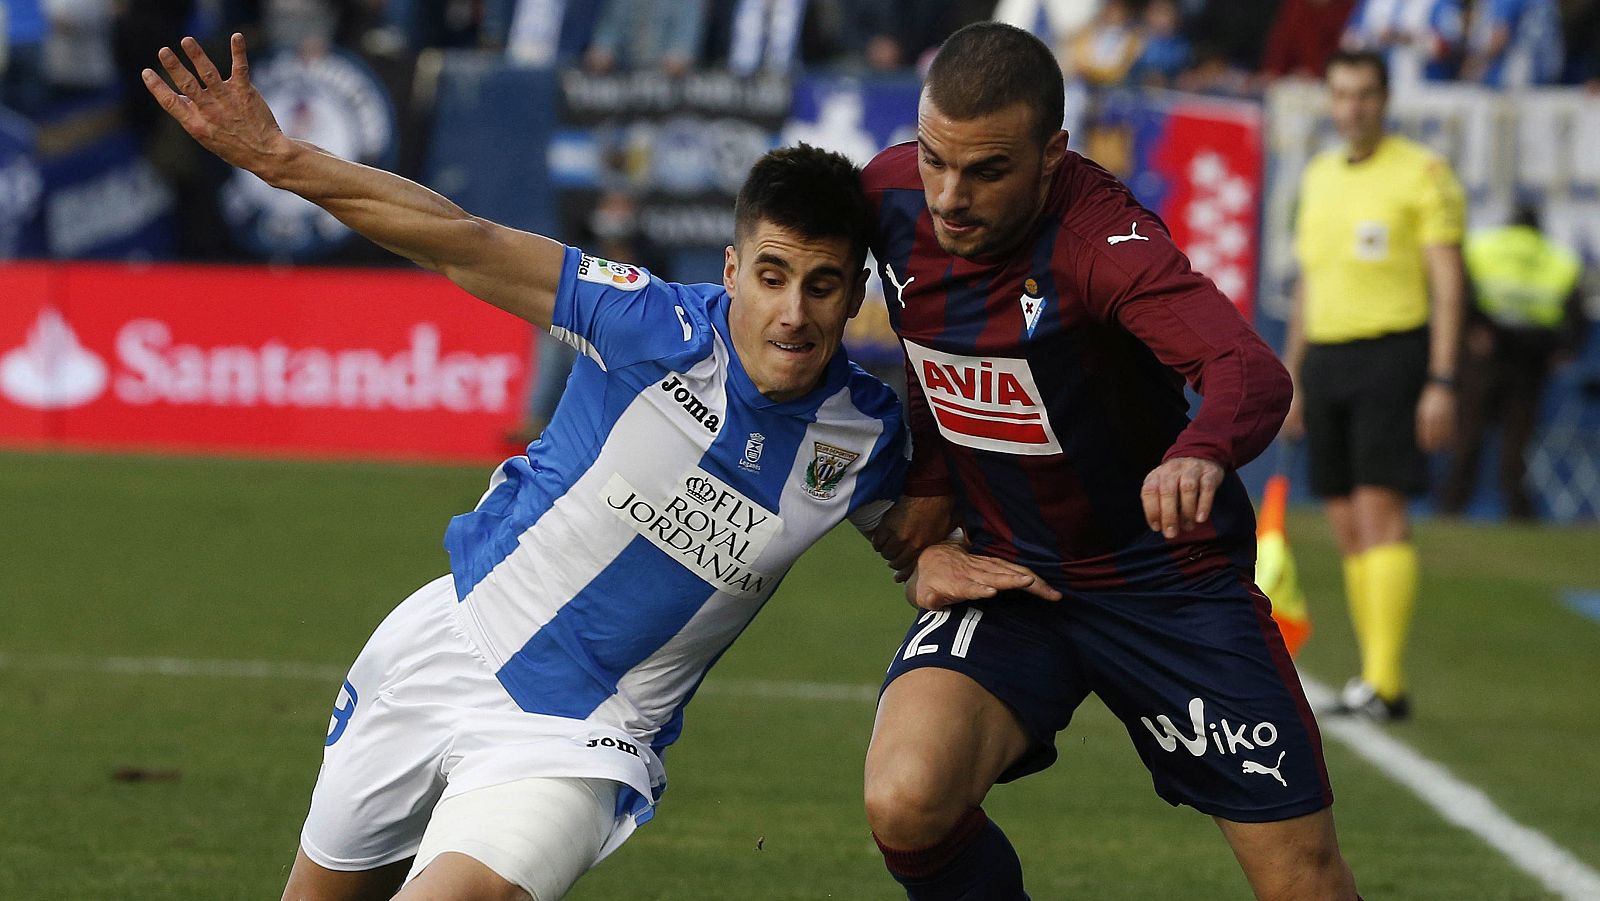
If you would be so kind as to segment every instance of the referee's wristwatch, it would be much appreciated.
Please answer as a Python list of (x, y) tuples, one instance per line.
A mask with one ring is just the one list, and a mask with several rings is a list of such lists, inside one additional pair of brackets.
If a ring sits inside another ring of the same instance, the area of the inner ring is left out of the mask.
[(1427, 380), (1428, 384), (1440, 386), (1452, 391), (1457, 390), (1457, 381), (1454, 376), (1437, 374), (1429, 374)]

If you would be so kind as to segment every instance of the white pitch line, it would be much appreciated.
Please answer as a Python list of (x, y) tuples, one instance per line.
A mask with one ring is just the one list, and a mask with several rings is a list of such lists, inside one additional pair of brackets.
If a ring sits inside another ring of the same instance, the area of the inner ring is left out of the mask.
[[(1366, 720), (1329, 717), (1319, 720), (1323, 733), (1332, 736), (1388, 777), (1411, 791), (1446, 821), (1473, 834), (1507, 858), (1515, 866), (1567, 901), (1595, 901), (1600, 898), (1600, 874), (1541, 832), (1511, 819), (1480, 789), (1457, 778), (1450, 771)], [(344, 678), (345, 668), (305, 662), (157, 657), (101, 657), (0, 654), (0, 670), (10, 669), (185, 677), (240, 678), (330, 682)], [(701, 689), (709, 695), (873, 704), (879, 694), (877, 685), (756, 680), (711, 680)], [(1308, 699), (1318, 710), (1332, 705), (1335, 695), (1326, 685), (1301, 674)]]
[[(1498, 807), (1482, 790), (1459, 779), (1442, 765), (1426, 757), (1369, 721), (1342, 717), (1319, 718), (1322, 733), (1334, 737), (1389, 778), (1410, 790), (1446, 821), (1473, 834), (1506, 857), (1514, 865), (1560, 897), (1574, 901), (1595, 901), (1600, 898), (1600, 874), (1541, 832), (1516, 821)], [(1328, 687), (1302, 674), (1302, 684), (1314, 709), (1325, 709), (1334, 703), (1335, 693)]]

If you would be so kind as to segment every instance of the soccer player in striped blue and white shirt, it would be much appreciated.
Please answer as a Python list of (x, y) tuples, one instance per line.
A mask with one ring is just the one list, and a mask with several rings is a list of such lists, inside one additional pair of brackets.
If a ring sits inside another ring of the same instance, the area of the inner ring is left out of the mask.
[[(471, 216), (422, 185), (338, 158), (284, 135), (249, 80), (243, 37), (232, 36), (232, 76), (225, 81), (192, 38), (182, 41), (193, 72), (165, 47), (159, 57), (177, 93), (149, 69), (142, 76), (157, 101), (207, 149), (269, 183), (314, 201), (362, 235), (450, 278), (474, 295), (544, 327), (582, 352), (561, 405), (541, 439), (497, 468), (476, 510), (453, 519), (445, 535), (453, 572), (416, 591), (380, 625), (343, 683), (327, 736), (324, 760), (285, 898), (400, 897), (555, 899), (650, 816), (666, 781), (660, 755), (679, 735), (684, 708), (709, 668), (752, 619), (800, 554), (844, 518), (870, 533), (899, 491), (906, 458), (900, 410), (893, 393), (838, 354), (845, 322), (862, 303), (869, 214), (856, 169), (843, 157), (806, 147), (771, 152), (755, 165), (735, 205), (736, 229), (720, 285), (671, 285), (641, 270)], [(979, 581), (1001, 590), (1037, 583), (1023, 568), (997, 561)]]

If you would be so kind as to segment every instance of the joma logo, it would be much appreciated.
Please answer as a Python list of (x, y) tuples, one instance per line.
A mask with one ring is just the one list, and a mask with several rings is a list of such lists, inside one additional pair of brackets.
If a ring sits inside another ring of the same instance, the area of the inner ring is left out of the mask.
[(720, 416), (711, 412), (709, 406), (684, 384), (678, 375), (673, 374), (659, 387), (686, 411), (694, 420), (704, 426), (708, 432), (715, 433), (720, 425)]
[(640, 756), (639, 750), (634, 744), (609, 737), (603, 737), (595, 739), (590, 739), (585, 746), (591, 748), (602, 747), (615, 749), (636, 757)]

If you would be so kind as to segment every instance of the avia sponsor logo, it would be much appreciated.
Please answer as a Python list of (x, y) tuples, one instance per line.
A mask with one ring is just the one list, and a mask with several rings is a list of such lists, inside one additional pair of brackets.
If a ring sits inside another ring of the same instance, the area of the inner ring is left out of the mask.
[(678, 373), (672, 373), (659, 387), (692, 418), (709, 432), (715, 434), (721, 423), (720, 415), (712, 412), (710, 406), (691, 390)]
[(30, 329), (24, 345), (0, 356), (0, 390), (13, 402), (21, 406), (44, 410), (69, 409), (90, 403), (103, 393), (108, 379), (107, 366), (100, 357), (82, 346), (67, 320), (55, 308), (45, 307)]
[(970, 357), (948, 354), (905, 341), (905, 348), (942, 435), (951, 442), (972, 448), (1021, 455), (1046, 455), (1062, 452), (1051, 425), (1027, 359)]
[(679, 480), (671, 496), (662, 501), (645, 495), (619, 474), (613, 474), (602, 489), (601, 498), (611, 510), (657, 547), (724, 593), (762, 600), (776, 586), (776, 579), (751, 568), (784, 525), (781, 519), (720, 480), (696, 467)]
[(82, 345), (62, 315), (47, 307), (35, 323), (24, 346), (0, 357), (0, 389), (17, 404), (44, 409), (82, 406), (101, 398), (109, 379), (115, 398), (134, 407), (163, 403), (180, 406), (321, 408), (498, 413), (514, 404), (512, 383), (524, 363), (514, 354), (443, 353), (438, 326), (424, 322), (412, 326), (407, 348), (390, 354), (371, 348), (294, 347), (270, 340), (257, 345), (203, 346), (176, 341), (170, 324), (156, 319), (132, 319), (116, 333), (112, 366)]
[[(1154, 722), (1148, 717), (1141, 717), (1141, 721), (1165, 752), (1175, 752), (1180, 745), (1193, 757), (1203, 757), (1212, 747), (1221, 756), (1235, 756), (1244, 751), (1254, 751), (1272, 747), (1279, 739), (1279, 729), (1271, 722), (1233, 724), (1226, 717), (1208, 722), (1204, 700), (1196, 696), (1188, 705), (1189, 726), (1187, 731), (1177, 725), (1165, 714), (1158, 715)], [(1286, 782), (1278, 771), (1286, 752), (1281, 752), (1272, 766), (1253, 760), (1242, 760), (1242, 773), (1270, 775), (1286, 786)]]

